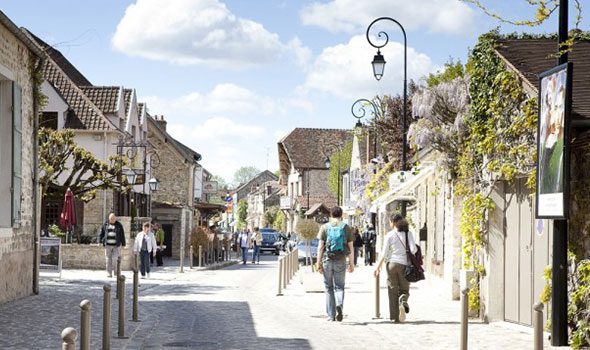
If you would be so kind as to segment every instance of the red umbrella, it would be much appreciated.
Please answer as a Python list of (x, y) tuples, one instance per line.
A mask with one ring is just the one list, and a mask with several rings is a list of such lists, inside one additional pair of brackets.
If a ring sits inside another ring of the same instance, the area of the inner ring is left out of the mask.
[(76, 225), (76, 217), (74, 208), (73, 195), (72, 191), (68, 188), (66, 192), (64, 200), (64, 204), (60, 216), (60, 225), (66, 228), (67, 231), (70, 232), (73, 226)]

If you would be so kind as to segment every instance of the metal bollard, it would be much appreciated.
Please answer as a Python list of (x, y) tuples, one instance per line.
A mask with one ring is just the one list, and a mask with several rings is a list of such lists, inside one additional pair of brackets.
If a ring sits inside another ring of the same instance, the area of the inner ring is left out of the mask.
[(279, 258), (279, 267), (278, 272), (279, 270), (278, 279), (278, 291), (277, 296), (282, 296), (282, 288), (283, 284), (282, 280), (283, 264), (283, 259), (281, 258)]
[(132, 316), (132, 321), (135, 322), (139, 322), (138, 317), (138, 297), (139, 277), (138, 270), (134, 267), (133, 274), (133, 295)]
[(90, 350), (90, 344), (91, 322), (91, 302), (88, 300), (84, 300), (80, 303), (81, 313), (81, 320), (80, 327), (81, 331), (80, 344), (80, 350)]
[(62, 340), (62, 350), (76, 350), (77, 332), (73, 327), (68, 327), (63, 330), (61, 334)]
[(291, 258), (290, 254), (288, 254), (285, 256), (286, 262), (286, 275), (287, 285), (290, 281), (291, 277)]
[(103, 309), (103, 324), (102, 347), (103, 350), (110, 350), (110, 325), (111, 311), (110, 302), (111, 288), (110, 284), (105, 284), (103, 287), (104, 292)]
[(124, 338), (125, 328), (125, 276), (121, 275), (118, 280), (119, 281), (118, 302), (118, 338)]
[[(117, 280), (116, 289), (116, 294), (115, 296), (118, 300), (119, 296), (119, 291), (120, 287), (119, 285), (119, 281), (121, 274), (121, 256), (118, 256), (117, 260), (116, 271), (116, 282)], [(135, 259), (136, 259), (135, 255), (134, 258)]]
[(184, 255), (184, 246), (181, 246), (180, 251), (180, 273), (181, 273), (185, 272), (183, 271)]
[(380, 319), (380, 277), (375, 275), (375, 319)]
[(543, 303), (536, 303), (533, 307), (533, 317), (534, 339), (534, 350), (539, 350), (543, 349), (543, 311), (544, 307)]
[(283, 278), (283, 289), (286, 289), (287, 287), (287, 261), (284, 256), (283, 259), (283, 274), (282, 272)]
[(199, 245), (198, 252), (198, 256), (199, 262), (198, 260), (199, 267), (202, 267), (202, 261), (203, 263), (202, 256), (202, 245)]
[(190, 269), (193, 269), (193, 256), (194, 258), (193, 251), (193, 246), (191, 243), (190, 248)]
[(461, 292), (461, 329), (460, 350), (468, 350), (468, 318), (469, 304), (468, 306), (469, 297), (468, 299), (469, 288), (464, 288)]

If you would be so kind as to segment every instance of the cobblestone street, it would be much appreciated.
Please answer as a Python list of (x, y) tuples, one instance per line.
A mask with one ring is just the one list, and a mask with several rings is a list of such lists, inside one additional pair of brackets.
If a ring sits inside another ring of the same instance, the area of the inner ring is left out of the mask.
[[(186, 273), (180, 274), (176, 266), (168, 266), (155, 271), (150, 280), (140, 280), (140, 323), (129, 322), (131, 315), (131, 274), (127, 272), (126, 339), (117, 339), (117, 326), (116, 299), (112, 299), (112, 318), (111, 329), (113, 349), (157, 349), (161, 348), (226, 349), (387, 349), (457, 349), (459, 345), (459, 302), (445, 300), (439, 293), (440, 289), (436, 281), (428, 280), (411, 287), (411, 311), (405, 324), (393, 324), (383, 319), (374, 320), (371, 268), (362, 266), (348, 276), (343, 323), (324, 321), (324, 293), (306, 293), (300, 279), (306, 277), (306, 285), (321, 286), (320, 276), (303, 270), (294, 279), (282, 296), (276, 296), (277, 265), (275, 256), (264, 255), (260, 265), (234, 265), (218, 270), (185, 269)], [(1, 349), (57, 349), (60, 345), (60, 331), (69, 326), (79, 329), (79, 302), (86, 297), (92, 301), (92, 350), (101, 347), (102, 286), (107, 280), (103, 271), (64, 271), (62, 279), (44, 278), (40, 295), (27, 298), (0, 307), (0, 328), (4, 331), (0, 341)], [(532, 329), (500, 322), (489, 324), (473, 322), (469, 328), (470, 349), (532, 349)], [(382, 281), (382, 317), (386, 312), (386, 290)]]

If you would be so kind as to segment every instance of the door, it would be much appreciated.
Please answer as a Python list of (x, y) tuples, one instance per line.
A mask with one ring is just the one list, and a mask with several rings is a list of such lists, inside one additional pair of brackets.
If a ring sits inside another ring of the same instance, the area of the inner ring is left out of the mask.
[(164, 240), (164, 245), (167, 247), (162, 251), (163, 256), (171, 257), (172, 255), (172, 231), (173, 225), (171, 224), (162, 224), (162, 228), (164, 231), (165, 235)]
[(523, 178), (506, 185), (505, 200), (506, 207), (505, 216), (505, 264), (504, 268), (505, 298), (504, 302), (505, 320), (527, 325), (532, 325), (532, 306), (539, 298), (540, 291), (542, 287), (542, 271), (549, 262), (548, 247), (549, 247), (548, 230), (538, 226), (538, 222), (534, 217), (534, 197), (526, 186), (526, 182)]

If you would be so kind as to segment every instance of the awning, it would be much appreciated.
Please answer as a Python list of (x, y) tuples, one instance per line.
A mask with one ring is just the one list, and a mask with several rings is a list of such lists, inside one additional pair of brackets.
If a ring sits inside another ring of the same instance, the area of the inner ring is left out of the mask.
[(412, 191), (415, 188), (424, 182), (434, 171), (436, 166), (434, 162), (426, 162), (410, 171), (401, 172), (401, 171), (391, 174), (389, 178), (390, 190), (379, 197), (373, 202), (370, 208), (370, 213), (377, 213), (379, 209), (384, 210), (386, 205), (395, 201), (416, 201), (417, 199)]

